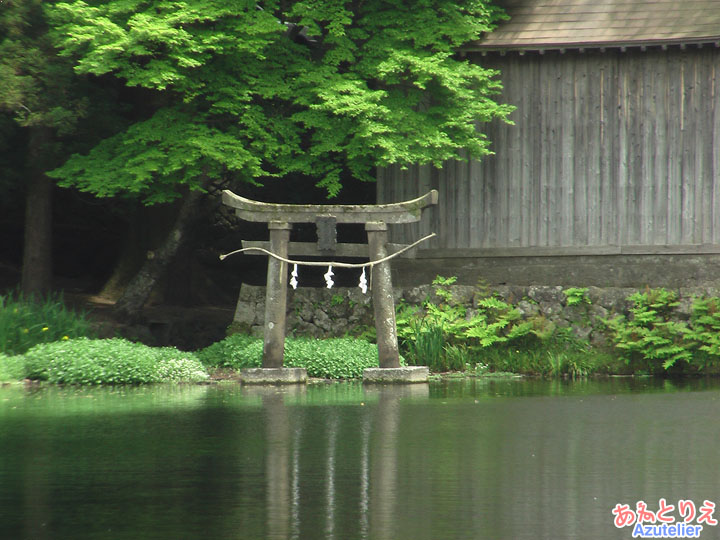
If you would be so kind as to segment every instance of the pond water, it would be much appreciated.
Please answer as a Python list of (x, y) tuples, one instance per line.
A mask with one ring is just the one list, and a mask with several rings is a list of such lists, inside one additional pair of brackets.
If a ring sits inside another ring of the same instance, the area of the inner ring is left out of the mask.
[[(497, 539), (632, 538), (633, 527), (615, 528), (612, 510), (621, 502), (634, 509), (640, 500), (656, 511), (660, 498), (675, 506), (680, 499), (693, 501), (699, 514), (704, 501), (720, 503), (720, 385), (714, 380), (670, 381), (619, 378), (603, 381), (465, 380), (406, 386), (363, 386), (357, 383), (315, 384), (299, 388), (257, 388), (232, 385), (79, 389), (0, 387), (0, 539), (414, 539)], [(720, 527), (704, 523), (700, 538), (718, 538)], [(683, 520), (677, 508), (666, 515)]]

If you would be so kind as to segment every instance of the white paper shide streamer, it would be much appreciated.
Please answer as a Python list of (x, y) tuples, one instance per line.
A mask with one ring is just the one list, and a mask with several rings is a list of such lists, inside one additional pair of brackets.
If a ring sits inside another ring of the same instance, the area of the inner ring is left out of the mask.
[(294, 264), (292, 273), (291, 274), (290, 284), (293, 289), (297, 289), (298, 283), (298, 265)]
[(361, 277), (360, 275), (359, 287), (363, 293), (364, 294), (366, 294), (368, 289), (368, 281), (367, 283), (365, 268), (364, 269), (363, 267)]
[(327, 272), (323, 276), (325, 279), (327, 286), (328, 289), (332, 288), (334, 284), (332, 277), (334, 274), (332, 270), (332, 265), (330, 265)]

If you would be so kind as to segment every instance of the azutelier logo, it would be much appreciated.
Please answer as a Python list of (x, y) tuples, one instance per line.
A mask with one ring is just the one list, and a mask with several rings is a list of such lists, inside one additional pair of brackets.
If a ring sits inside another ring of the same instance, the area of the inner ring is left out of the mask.
[[(618, 503), (612, 511), (614, 518), (614, 524), (617, 528), (632, 527), (632, 538), (700, 538), (704, 528), (718, 526), (718, 520), (713, 517), (716, 504), (705, 499), (699, 507), (691, 500), (679, 500), (677, 505), (671, 505), (663, 498), (658, 501), (658, 509), (652, 512), (644, 501), (638, 501), (633, 508), (628, 504)], [(675, 510), (680, 518), (676, 520)]]

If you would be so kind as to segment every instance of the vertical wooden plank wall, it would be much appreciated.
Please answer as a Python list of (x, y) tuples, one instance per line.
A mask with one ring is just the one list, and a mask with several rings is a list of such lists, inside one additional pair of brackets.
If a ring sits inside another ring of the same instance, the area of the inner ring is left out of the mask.
[(488, 135), (495, 153), (479, 162), (447, 163), (441, 171), (431, 167), (391, 168), (378, 172), (378, 200), (388, 202), (410, 199), (434, 187), (440, 191), (440, 204), (422, 224), (394, 229), (392, 241), (409, 242), (431, 231), (439, 233), (428, 248), (570, 247), (640, 245), (652, 246), (720, 243), (720, 80), (720, 49), (710, 46), (699, 48), (689, 46), (685, 49), (620, 50), (536, 54), (477, 57), (483, 65), (500, 69), (504, 90), (500, 100), (517, 106), (511, 125), (494, 122), (481, 127)]

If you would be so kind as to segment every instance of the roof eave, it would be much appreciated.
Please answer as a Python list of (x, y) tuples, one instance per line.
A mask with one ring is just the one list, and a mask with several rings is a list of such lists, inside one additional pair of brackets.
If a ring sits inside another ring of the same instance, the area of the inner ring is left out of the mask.
[(707, 36), (709, 37), (695, 38), (663, 39), (649, 40), (609, 41), (603, 42), (556, 42), (525, 44), (501, 43), (484, 45), (480, 42), (475, 42), (462, 47), (462, 52), (479, 52), (483, 53), (498, 52), (502, 53), (511, 52), (534, 52), (580, 50), (597, 50), (618, 49), (624, 51), (630, 48), (637, 48), (644, 49), (650, 47), (677, 47), (684, 48), (690, 46), (700, 47), (710, 45), (720, 48), (720, 36)]

